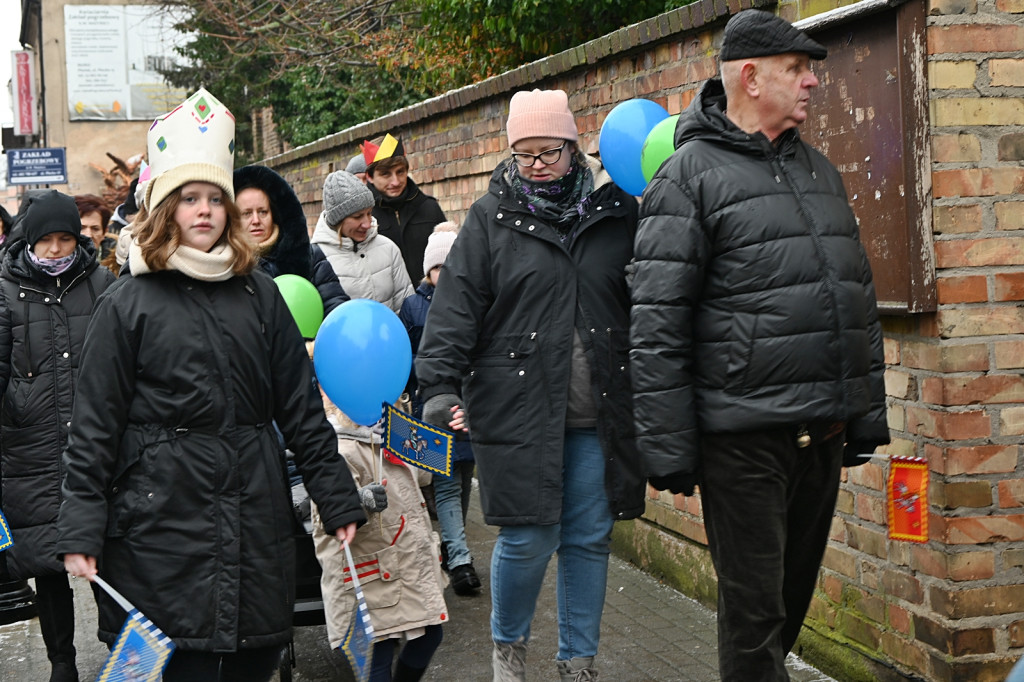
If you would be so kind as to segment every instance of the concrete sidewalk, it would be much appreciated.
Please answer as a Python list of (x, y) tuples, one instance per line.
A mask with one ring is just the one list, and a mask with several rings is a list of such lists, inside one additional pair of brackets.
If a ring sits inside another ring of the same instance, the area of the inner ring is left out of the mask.
[[(715, 613), (614, 556), (611, 561), (602, 631), (601, 650), (596, 666), (605, 682), (710, 682), (718, 680)], [(483, 524), (476, 493), (466, 528), (475, 565), (486, 588), (476, 597), (457, 597), (450, 588), (446, 592), (451, 621), (444, 628), (444, 639), (423, 679), (428, 682), (488, 682), (491, 678), (489, 612), (489, 560), (497, 529)], [(46, 682), (50, 672), (36, 619), (0, 627), (0, 682)], [(351, 681), (352, 677), (340, 654), (329, 649), (324, 627), (302, 627), (295, 630), (294, 647), (296, 662), (292, 678), (298, 682)], [(528, 656), (529, 681), (557, 681), (554, 663), (557, 646), (557, 618), (554, 594), (555, 570), (552, 562), (538, 604)], [(79, 652), (79, 670), (83, 681), (95, 679), (106, 657), (106, 648), (95, 639), (95, 606), (87, 585), (75, 580), (78, 627), (76, 642)], [(787, 664), (793, 682), (828, 682), (832, 679), (791, 655)]]

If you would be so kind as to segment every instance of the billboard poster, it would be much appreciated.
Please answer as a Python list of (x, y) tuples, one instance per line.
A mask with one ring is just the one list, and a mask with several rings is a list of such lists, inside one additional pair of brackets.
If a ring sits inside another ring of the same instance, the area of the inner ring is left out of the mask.
[(156, 6), (132, 5), (65, 5), (64, 10), (69, 120), (151, 120), (167, 111), (187, 96), (185, 89), (172, 87), (161, 77), (160, 70), (170, 68), (181, 61), (174, 48), (188, 43), (191, 37), (173, 29), (177, 19), (166, 9)]

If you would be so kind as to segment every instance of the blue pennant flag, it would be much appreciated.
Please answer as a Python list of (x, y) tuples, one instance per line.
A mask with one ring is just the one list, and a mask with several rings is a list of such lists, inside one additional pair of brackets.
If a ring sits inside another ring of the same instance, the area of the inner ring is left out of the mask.
[(339, 647), (345, 655), (349, 662), (357, 682), (367, 682), (371, 671), (372, 651), (374, 632), (367, 605), (360, 584), (349, 545), (345, 543), (344, 548), (356, 599), (356, 612), (352, 619), (348, 630)]
[(0, 551), (6, 550), (13, 545), (13, 538), (9, 527), (7, 521), (0, 509)]
[(175, 646), (171, 639), (166, 635), (113, 588), (97, 576), (92, 579), (128, 612), (128, 616), (105, 664), (97, 678), (97, 682), (159, 682)]
[(451, 464), (452, 446), (454, 438), (451, 433), (416, 419), (390, 405), (386, 405), (386, 425), (384, 447), (393, 455), (410, 464), (447, 477), (451, 477)]

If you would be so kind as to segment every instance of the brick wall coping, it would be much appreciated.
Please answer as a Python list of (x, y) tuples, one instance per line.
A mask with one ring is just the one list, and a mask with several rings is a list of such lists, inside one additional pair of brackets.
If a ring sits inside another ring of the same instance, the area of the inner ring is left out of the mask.
[[(777, 4), (777, 0), (698, 0), (693, 3), (625, 27), (583, 44), (492, 77), (480, 82), (459, 88), (346, 129), (264, 160), (263, 164), (278, 168), (333, 149), (342, 148), (353, 142), (372, 138), (417, 122), (451, 112), (479, 101), (535, 85), (544, 80), (573, 70), (579, 67), (594, 64), (612, 54), (623, 54), (678, 33), (704, 27), (745, 9), (752, 8), (769, 9)], [(881, 3), (886, 0), (864, 0), (860, 3)]]

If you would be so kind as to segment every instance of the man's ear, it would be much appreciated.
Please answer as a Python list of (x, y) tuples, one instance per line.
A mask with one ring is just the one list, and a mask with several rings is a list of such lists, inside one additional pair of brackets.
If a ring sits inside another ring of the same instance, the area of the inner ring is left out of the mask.
[(747, 96), (753, 99), (758, 97), (760, 88), (759, 76), (760, 74), (757, 63), (753, 61), (748, 61), (743, 64), (740, 71), (740, 84)]

